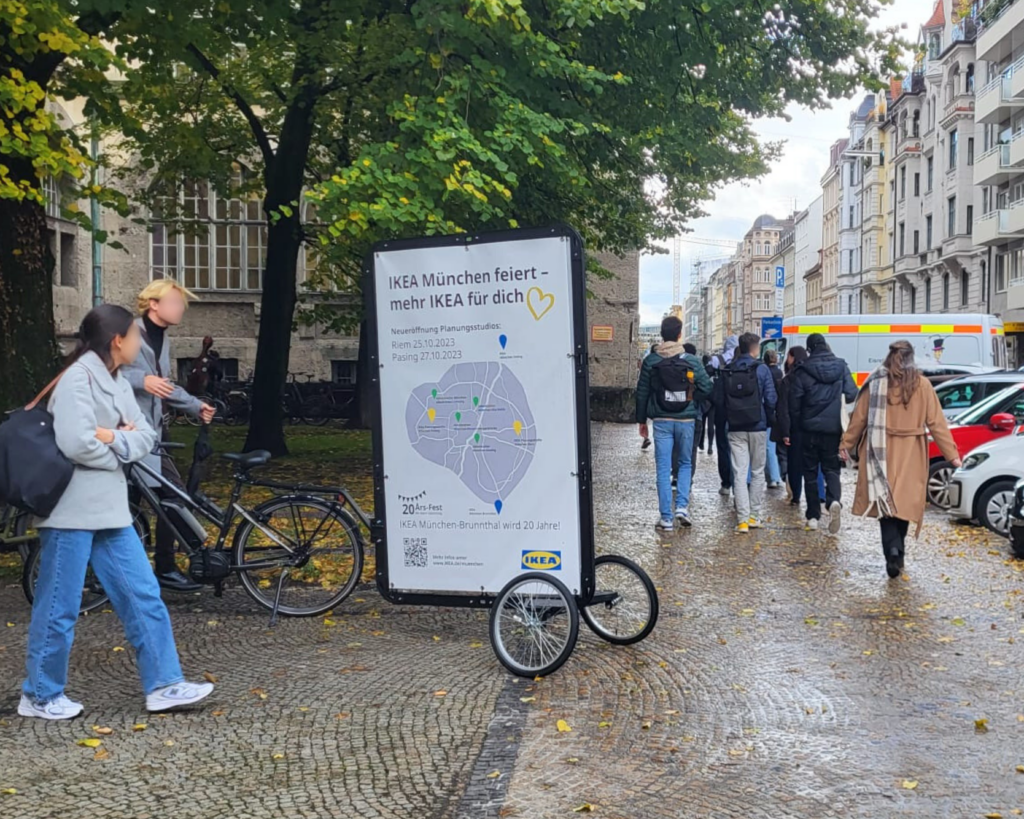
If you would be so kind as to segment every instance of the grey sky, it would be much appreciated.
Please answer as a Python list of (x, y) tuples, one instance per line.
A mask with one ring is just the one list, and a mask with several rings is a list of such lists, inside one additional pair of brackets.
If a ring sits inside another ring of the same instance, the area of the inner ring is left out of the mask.
[[(813, 112), (794, 106), (788, 111), (792, 120), (768, 119), (755, 122), (755, 130), (764, 140), (785, 140), (783, 155), (766, 177), (754, 183), (737, 183), (723, 188), (715, 199), (705, 206), (709, 216), (692, 223), (692, 232), (683, 238), (682, 263), (684, 294), (692, 264), (700, 256), (730, 255), (729, 247), (704, 246), (685, 239), (699, 239), (739, 241), (759, 213), (770, 213), (781, 218), (793, 210), (794, 200), (798, 209), (805, 207), (820, 194), (820, 178), (827, 164), (829, 146), (847, 133), (848, 116), (863, 97), (862, 92), (854, 98), (834, 101), (832, 109)], [(641, 258), (640, 299), (642, 323), (656, 323), (664, 314), (672, 301), (672, 258), (671, 253)], [(895, 0), (879, 18), (879, 25), (906, 25), (905, 38), (915, 40), (920, 26), (931, 16), (935, 0)], [(671, 243), (665, 246), (671, 252)]]

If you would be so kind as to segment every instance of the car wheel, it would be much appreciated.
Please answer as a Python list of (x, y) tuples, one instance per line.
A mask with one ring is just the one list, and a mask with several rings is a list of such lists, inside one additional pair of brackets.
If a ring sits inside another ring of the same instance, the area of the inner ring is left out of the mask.
[(988, 487), (982, 492), (977, 501), (977, 517), (979, 522), (995, 533), (1004, 536), (1008, 536), (1010, 516), (1014, 497), (1014, 481), (1010, 480), (996, 482)]
[(950, 505), (949, 485), (955, 468), (947, 461), (941, 460), (931, 464), (927, 486), (927, 493), (928, 501), (940, 509), (948, 509)]

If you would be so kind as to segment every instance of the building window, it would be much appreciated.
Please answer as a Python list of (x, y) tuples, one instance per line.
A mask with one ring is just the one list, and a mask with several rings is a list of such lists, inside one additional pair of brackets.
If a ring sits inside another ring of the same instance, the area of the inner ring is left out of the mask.
[(990, 209), (990, 200), (989, 189), (986, 187), (982, 189), (982, 209), (983, 215), (988, 213)]
[(968, 205), (966, 208), (966, 235), (972, 235), (973, 231), (973, 205)]
[(928, 157), (927, 160), (926, 178), (927, 186), (927, 191), (933, 191), (934, 171), (934, 157)]
[(849, 224), (848, 226), (852, 229), (854, 225), (854, 206), (850, 205), (848, 209)]
[(357, 382), (357, 362), (349, 360), (331, 360), (332, 382), (341, 385), (355, 385)]
[(956, 233), (956, 196), (948, 198), (948, 211), (947, 215), (948, 219), (947, 230), (947, 236), (952, 238)]
[(969, 298), (969, 274), (965, 271), (963, 271), (960, 276), (960, 306), (967, 306)]
[(76, 238), (73, 233), (60, 232), (60, 286), (76, 287), (78, 279), (77, 273), (78, 269), (78, 262), (76, 248)]
[(974, 162), (974, 138), (970, 136), (967, 140), (967, 157), (966, 161), (968, 166), (973, 166)]
[(931, 310), (932, 304), (932, 280), (930, 276), (925, 282), (925, 295), (924, 312)]
[(900, 201), (904, 200), (906, 196), (906, 188), (907, 170), (906, 166), (901, 167), (900, 180)]
[(933, 218), (931, 214), (926, 217), (926, 250), (931, 250), (933, 239)]
[(967, 67), (966, 74), (966, 93), (974, 95), (975, 90), (975, 71), (974, 64), (970, 63)]
[(952, 170), (957, 167), (958, 149), (958, 133), (956, 129), (949, 132), (949, 146), (948, 169)]
[(914, 173), (914, 196), (919, 198), (920, 194), (920, 173)]
[(910, 313), (916, 313), (916, 289), (912, 284), (909, 288), (909, 293)]
[(996, 293), (1002, 293), (1006, 291), (1007, 287), (1007, 262), (1008, 256), (1004, 253), (996, 256), (995, 265), (994, 288)]
[(913, 254), (920, 254), (919, 232), (918, 230), (913, 230)]
[(905, 255), (905, 223), (899, 223), (899, 257)]
[(949, 303), (950, 293), (950, 274), (947, 272), (943, 274), (942, 295), (942, 304), (944, 310), (948, 310), (950, 305)]

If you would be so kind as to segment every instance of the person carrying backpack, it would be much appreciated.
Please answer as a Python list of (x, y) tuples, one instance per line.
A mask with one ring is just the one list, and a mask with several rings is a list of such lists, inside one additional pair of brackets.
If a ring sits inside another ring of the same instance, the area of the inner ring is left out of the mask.
[[(767, 451), (767, 430), (773, 420), (777, 399), (773, 378), (767, 366), (759, 360), (760, 338), (753, 333), (746, 333), (738, 338), (737, 354), (728, 366), (721, 370), (715, 386), (714, 400), (717, 412), (721, 414), (728, 425), (728, 441), (733, 472), (732, 483), (737, 515), (737, 533), (748, 533), (750, 529), (762, 527), (761, 510), (765, 489), (765, 466)], [(744, 477), (749, 471), (751, 477), (749, 490)]]
[[(652, 421), (659, 503), (658, 529), (672, 531), (676, 520), (682, 526), (691, 526), (688, 506), (691, 482), (694, 433), (699, 403), (711, 393), (712, 385), (699, 359), (686, 353), (681, 342), (682, 320), (670, 315), (663, 320), (661, 328), (662, 340), (643, 361), (638, 380), (636, 396), (636, 417), (641, 437), (648, 437), (648, 420)], [(678, 486), (674, 511), (672, 501), (672, 469), (673, 453), (677, 454), (679, 462)]]
[(809, 531), (818, 530), (822, 506), (816, 488), (819, 465), (824, 474), (826, 487), (826, 501), (830, 515), (829, 533), (838, 534), (841, 524), (840, 442), (843, 434), (841, 403), (844, 397), (849, 405), (856, 400), (858, 391), (846, 362), (832, 353), (823, 335), (815, 332), (808, 337), (809, 358), (795, 369), (789, 395), (791, 429), (800, 431), (807, 508), (805, 528)]
[[(728, 425), (724, 413), (713, 410), (715, 445), (718, 449), (717, 463), (720, 477), (720, 484), (719, 495), (728, 496), (733, 489), (732, 468), (728, 438)], [(739, 343), (737, 335), (731, 335), (725, 339), (724, 347), (722, 352), (713, 356), (711, 360), (711, 370), (716, 386), (720, 378), (720, 374), (733, 360)]]

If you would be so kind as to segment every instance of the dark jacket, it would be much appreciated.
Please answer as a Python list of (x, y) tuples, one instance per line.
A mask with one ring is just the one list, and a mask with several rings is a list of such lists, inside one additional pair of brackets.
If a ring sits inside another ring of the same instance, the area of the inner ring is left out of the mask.
[(789, 394), (790, 419), (792, 426), (804, 432), (841, 435), (842, 431), (841, 401), (844, 396), (848, 404), (852, 404), (857, 398), (857, 389), (846, 362), (825, 349), (818, 349), (792, 372)]
[(775, 417), (770, 425), (770, 433), (769, 437), (773, 442), (780, 443), (783, 437), (780, 432), (780, 417), (782, 409), (782, 391), (783, 373), (779, 367), (766, 364), (772, 377), (777, 397), (775, 412)]
[(791, 420), (789, 395), (793, 379), (793, 371), (783, 377), (778, 384), (778, 401), (776, 411), (776, 423), (772, 428), (771, 439), (777, 443), (783, 443), (785, 438), (791, 438)]
[[(700, 405), (711, 394), (712, 384), (699, 358), (695, 356), (683, 353), (682, 345), (676, 342), (663, 342), (654, 347), (652, 352), (645, 357), (641, 367), (636, 390), (636, 422), (644, 425), (648, 420), (665, 419), (697, 419)], [(651, 389), (652, 370), (655, 364), (663, 359), (674, 355), (682, 355), (693, 371), (694, 393), (691, 401), (687, 408), (679, 413), (667, 413), (658, 406)]]
[[(761, 420), (757, 427), (746, 431), (765, 431), (769, 425), (769, 420), (775, 413), (777, 398), (773, 377), (768, 366), (747, 354), (738, 354), (729, 365), (730, 369), (745, 370), (756, 366), (758, 383), (762, 399)], [(725, 406), (725, 377), (721, 372), (715, 383), (712, 401), (716, 409), (728, 424), (728, 413)]]

